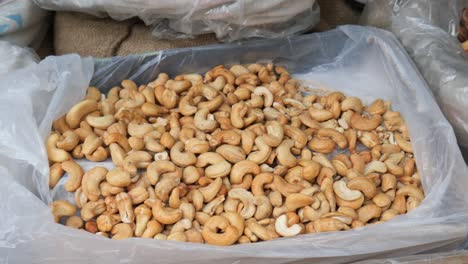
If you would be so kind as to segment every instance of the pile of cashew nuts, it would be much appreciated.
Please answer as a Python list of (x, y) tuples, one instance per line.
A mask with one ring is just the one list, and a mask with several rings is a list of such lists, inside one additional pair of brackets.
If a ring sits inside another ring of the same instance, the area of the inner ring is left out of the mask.
[[(384, 222), (414, 209), (423, 201), (424, 195), (406, 125), (399, 112), (392, 111), (390, 102), (379, 99), (366, 106), (357, 97), (348, 97), (339, 92), (303, 96), (304, 87), (281, 66), (252, 64), (228, 67), (218, 66), (204, 74), (183, 74), (171, 79), (163, 72), (150, 84), (137, 86), (132, 80), (123, 80), (120, 87), (114, 87), (105, 96), (96, 87), (89, 87), (85, 99), (73, 106), (66, 115), (53, 122), (53, 130), (46, 143), (50, 167), (49, 188), (54, 188), (66, 172), (64, 190), (74, 193), (75, 201), (57, 200), (49, 204), (56, 222), (114, 239), (137, 237), (224, 245), (255, 242), (312, 233), (346, 230)], [(79, 158), (99, 162), (111, 159), (116, 168), (95, 167), (85, 172), (78, 163)]]

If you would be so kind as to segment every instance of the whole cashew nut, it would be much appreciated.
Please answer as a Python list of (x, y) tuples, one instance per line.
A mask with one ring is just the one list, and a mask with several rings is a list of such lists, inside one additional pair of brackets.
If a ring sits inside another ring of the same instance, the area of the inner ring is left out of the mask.
[(49, 206), (56, 222), (59, 222), (60, 218), (66, 216), (73, 216), (76, 212), (76, 207), (72, 204), (67, 201), (63, 200), (57, 200), (53, 202), (49, 205)]
[(102, 167), (95, 167), (89, 170), (83, 175), (81, 184), (82, 186), (82, 190), (84, 194), (89, 200), (94, 201), (98, 200), (101, 194), (101, 190), (100, 190), (99, 186), (102, 181), (106, 179), (106, 174), (107, 176), (108, 171), (106, 168)]
[(164, 207), (161, 201), (157, 200), (153, 205), (152, 209), (153, 217), (159, 222), (163, 224), (173, 224), (179, 221), (182, 217), (182, 210), (178, 209), (168, 208), (170, 207)]
[(184, 143), (180, 141), (179, 141), (174, 144), (170, 151), (170, 155), (171, 161), (175, 163), (178, 166), (185, 167), (196, 164), (197, 158), (193, 153), (187, 152), (181, 152), (184, 148)]
[(291, 153), (291, 149), (294, 145), (294, 140), (288, 139), (286, 139), (278, 146), (276, 150), (278, 162), (282, 165), (283, 165), (290, 168), (295, 166), (297, 161), (296, 157)]
[(223, 177), (229, 174), (231, 170), (231, 164), (224, 159), (220, 154), (212, 152), (207, 152), (200, 155), (197, 160), (196, 167), (197, 167), (201, 168), (206, 166), (211, 163), (211, 166), (209, 166), (205, 169), (205, 176), (210, 178), (214, 178)]
[(217, 123), (213, 115), (210, 114), (208, 109), (204, 108), (199, 110), (195, 114), (194, 119), (196, 127), (202, 131), (206, 132), (210, 132), (217, 128)]
[(46, 148), (49, 161), (54, 162), (63, 162), (71, 159), (71, 157), (69, 153), (63, 149), (57, 148), (57, 144), (60, 140), (60, 136), (57, 134), (51, 134), (48, 138), (46, 144)]
[(234, 244), (237, 240), (239, 236), (240, 231), (232, 225), (230, 223), (228, 219), (222, 216), (216, 216), (218, 215), (212, 217), (206, 222), (202, 231), (202, 236), (206, 243), (214, 245), (226, 246)]
[(231, 171), (230, 176), (231, 183), (236, 184), (238, 184), (242, 183), (243, 177), (248, 174), (252, 174), (256, 175), (260, 173), (260, 168), (257, 163), (254, 162), (249, 160), (245, 160), (237, 163), (233, 166)]
[(80, 165), (79, 165), (75, 162), (73, 160), (70, 160), (62, 162), (61, 166), (63, 170), (69, 174), (69, 177), (64, 187), (66, 191), (70, 192), (74, 192), (75, 191), (80, 187), (83, 175), (83, 170)]
[(67, 114), (66, 113), (65, 119), (70, 128), (77, 128), (79, 124), (83, 117), (90, 113), (98, 109), (98, 104), (95, 100), (89, 99), (85, 99), (72, 107)]
[(170, 172), (174, 172), (176, 170), (176, 166), (170, 161), (162, 160), (158, 160), (160, 161), (155, 161), (150, 164), (147, 168), (147, 171), (146, 175), (151, 185), (156, 185), (159, 180), (160, 176), (164, 173)]
[(283, 214), (276, 219), (275, 224), (275, 229), (278, 234), (284, 237), (289, 237), (297, 235), (302, 232), (302, 228), (299, 224), (295, 224), (290, 226), (288, 226), (288, 222), (287, 215)]
[(246, 219), (250, 218), (254, 215), (256, 211), (256, 207), (254, 203), (254, 196), (249, 192), (244, 189), (240, 188), (234, 188), (229, 191), (228, 196), (229, 197), (231, 198), (240, 200), (244, 206), (240, 213), (243, 218)]

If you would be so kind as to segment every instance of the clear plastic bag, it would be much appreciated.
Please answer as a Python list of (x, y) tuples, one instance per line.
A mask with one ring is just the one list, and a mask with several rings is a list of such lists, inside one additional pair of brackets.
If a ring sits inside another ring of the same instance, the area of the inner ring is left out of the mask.
[(311, 28), (319, 22), (320, 16), (319, 7), (315, 0), (271, 0), (267, 1), (247, 0), (202, 0), (198, 1), (186, 0), (181, 1), (165, 0), (139, 0), (135, 1), (117, 0), (33, 0), (40, 6), (44, 8), (54, 10), (83, 12), (99, 16), (109, 16), (117, 20), (122, 20), (137, 16), (147, 24), (153, 26), (153, 34), (159, 38), (185, 38), (207, 33), (214, 32), (219, 40), (228, 41), (257, 37), (262, 38), (268, 38), (283, 37), (299, 33)]
[(357, 264), (433, 264), (437, 263), (448, 264), (462, 264), (468, 262), (468, 251), (456, 251), (440, 253), (430, 254), (426, 254), (410, 256), (398, 258), (380, 259), (370, 260), (354, 263)]
[(30, 0), (4, 0), (0, 2), (0, 41), (7, 41), (20, 46), (31, 46), (34, 48), (38, 48), (46, 32), (47, 26), (46, 20), (47, 12), (46, 10), (41, 9)]
[[(91, 59), (82, 59), (76, 56), (50, 57), (38, 64), (0, 78), (0, 94), (0, 174), (3, 178), (0, 191), (0, 262), (25, 263), (67, 262), (72, 263), (152, 262), (156, 260), (162, 263), (285, 263), (344, 263), (371, 257), (376, 258), (408, 255), (440, 248), (453, 249), (462, 243), (468, 232), (468, 193), (464, 190), (468, 183), (468, 170), (458, 149), (452, 128), (440, 111), (425, 83), (396, 39), (387, 32), (369, 28), (346, 26), (330, 32), (281, 39), (247, 42), (242, 45), (220, 45), (174, 50), (140, 56), (118, 57), (95, 61), (94, 68)], [(191, 72), (203, 72), (219, 64), (263, 62), (268, 61), (283, 65), (298, 79), (315, 88), (335, 89), (364, 99), (367, 103), (376, 98), (392, 100), (394, 109), (400, 111), (406, 120), (412, 140), (418, 166), (426, 196), (421, 205), (409, 214), (399, 216), (385, 223), (348, 231), (304, 235), (251, 244), (244, 244), (225, 247), (136, 238), (116, 241), (66, 227), (55, 223), (47, 205), (54, 198), (74, 199), (63, 190), (64, 177), (51, 192), (48, 187), (48, 163), (43, 143), (50, 131), (52, 120), (60, 116), (83, 97), (90, 82), (105, 91), (128, 77), (139, 83), (146, 83), (154, 79), (160, 71), (172, 74)]]
[(5, 41), (0, 41), (0, 76), (8, 73), (11, 71), (25, 67), (38, 62), (40, 58), (30, 49), (17, 46)]
[(362, 24), (379, 26), (392, 31), (399, 39), (410, 55), (414, 60), (435, 96), (443, 112), (454, 128), (458, 138), (459, 144), (468, 149), (468, 59), (456, 37), (462, 9), (468, 5), (468, 0), (449, 0), (445, 1), (433, 0), (385, 0), (381, 1), (374, 1), (368, 4), (363, 14)]

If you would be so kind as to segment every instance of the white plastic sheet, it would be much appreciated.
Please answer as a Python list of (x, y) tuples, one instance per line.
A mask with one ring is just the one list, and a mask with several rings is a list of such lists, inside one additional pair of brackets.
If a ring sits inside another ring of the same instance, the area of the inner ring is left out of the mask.
[(304, 31), (311, 28), (319, 22), (320, 12), (316, 0), (270, 0), (266, 1), (248, 0), (200, 0), (196, 1), (188, 0), (160, 0), (156, 1), (150, 0), (136, 0), (132, 1), (122, 0), (34, 0), (37, 4), (45, 9), (82, 12), (100, 16), (109, 16), (117, 20), (122, 20), (137, 16), (147, 24), (153, 26), (153, 35), (162, 38), (182, 38), (207, 33), (214, 32), (219, 40), (230, 41), (254, 37), (265, 38), (284, 37)]
[(20, 46), (31, 46), (34, 48), (38, 48), (42, 39), (46, 32), (47, 27), (46, 18), (47, 12), (41, 9), (30, 0), (0, 0), (0, 40), (7, 41)]
[(25, 67), (38, 62), (39, 60), (38, 56), (31, 50), (29, 48), (25, 48), (17, 46), (5, 41), (0, 41), (0, 75), (7, 74), (11, 71)]
[(468, 58), (457, 39), (456, 35), (462, 9), (468, 6), (467, 0), (382, 0), (370, 2), (363, 13), (362, 22), (366, 25), (378, 26), (390, 30), (398, 37), (409, 54), (413, 58), (436, 98), (443, 112), (454, 128), (458, 138), (459, 144), (468, 149)]
[[(0, 263), (151, 263), (269, 263), (343, 263), (371, 257), (380, 258), (408, 255), (435, 249), (453, 249), (461, 244), (468, 232), (468, 193), (464, 190), (468, 183), (468, 170), (460, 154), (452, 128), (442, 114), (423, 80), (396, 39), (390, 33), (370, 28), (354, 27), (343, 27), (331, 32), (280, 39), (250, 42), (240, 44), (199, 47), (195, 49), (182, 49), (141, 56), (119, 57), (96, 61), (94, 68), (91, 60), (71, 55), (60, 57), (50, 57), (40, 63), (0, 78), (0, 174), (3, 180), (0, 189)], [(55, 224), (47, 206), (54, 197), (71, 199), (72, 194), (65, 194), (62, 183), (51, 192), (48, 188), (48, 164), (43, 142), (50, 131), (51, 122), (83, 97), (89, 83), (105, 90), (128, 77), (139, 83), (151, 82), (161, 70), (172, 74), (195, 71), (202, 72), (216, 65), (223, 64), (262, 62), (267, 61), (283, 65), (297, 78), (314, 86), (340, 90), (350, 95), (363, 97), (367, 102), (378, 97), (392, 100), (395, 109), (401, 112), (406, 120), (413, 143), (416, 159), (426, 196), (420, 207), (408, 214), (399, 216), (385, 223), (350, 231), (303, 235), (271, 241), (225, 247), (137, 238), (116, 241)]]
[(468, 262), (468, 251), (464, 250), (465, 251), (454, 251), (441, 253), (427, 254), (409, 256), (397, 258), (381, 259), (370, 260), (354, 263), (357, 264), (437, 264), (435, 263), (444, 264), (463, 264)]

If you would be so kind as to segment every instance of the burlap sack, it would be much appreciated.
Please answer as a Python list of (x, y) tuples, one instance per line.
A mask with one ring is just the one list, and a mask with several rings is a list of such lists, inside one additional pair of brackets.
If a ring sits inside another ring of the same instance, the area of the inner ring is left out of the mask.
[(321, 18), (319, 31), (323, 31), (323, 29), (331, 29), (336, 27), (340, 25), (353, 24), (358, 24), (361, 12), (359, 9), (352, 5), (349, 1), (345, 0), (318, 0), (320, 8), (320, 16)]
[(56, 56), (71, 53), (77, 53), (83, 56), (106, 57), (125, 55), (157, 51), (167, 49), (197, 46), (218, 43), (214, 35), (210, 34), (206, 35), (202, 35), (194, 39), (170, 40), (159, 40), (154, 38), (151, 34), (151, 28), (147, 27), (141, 22), (135, 19), (118, 22), (108, 18), (99, 18), (84, 14), (68, 12), (57, 12), (55, 17), (54, 30), (54, 44)]

